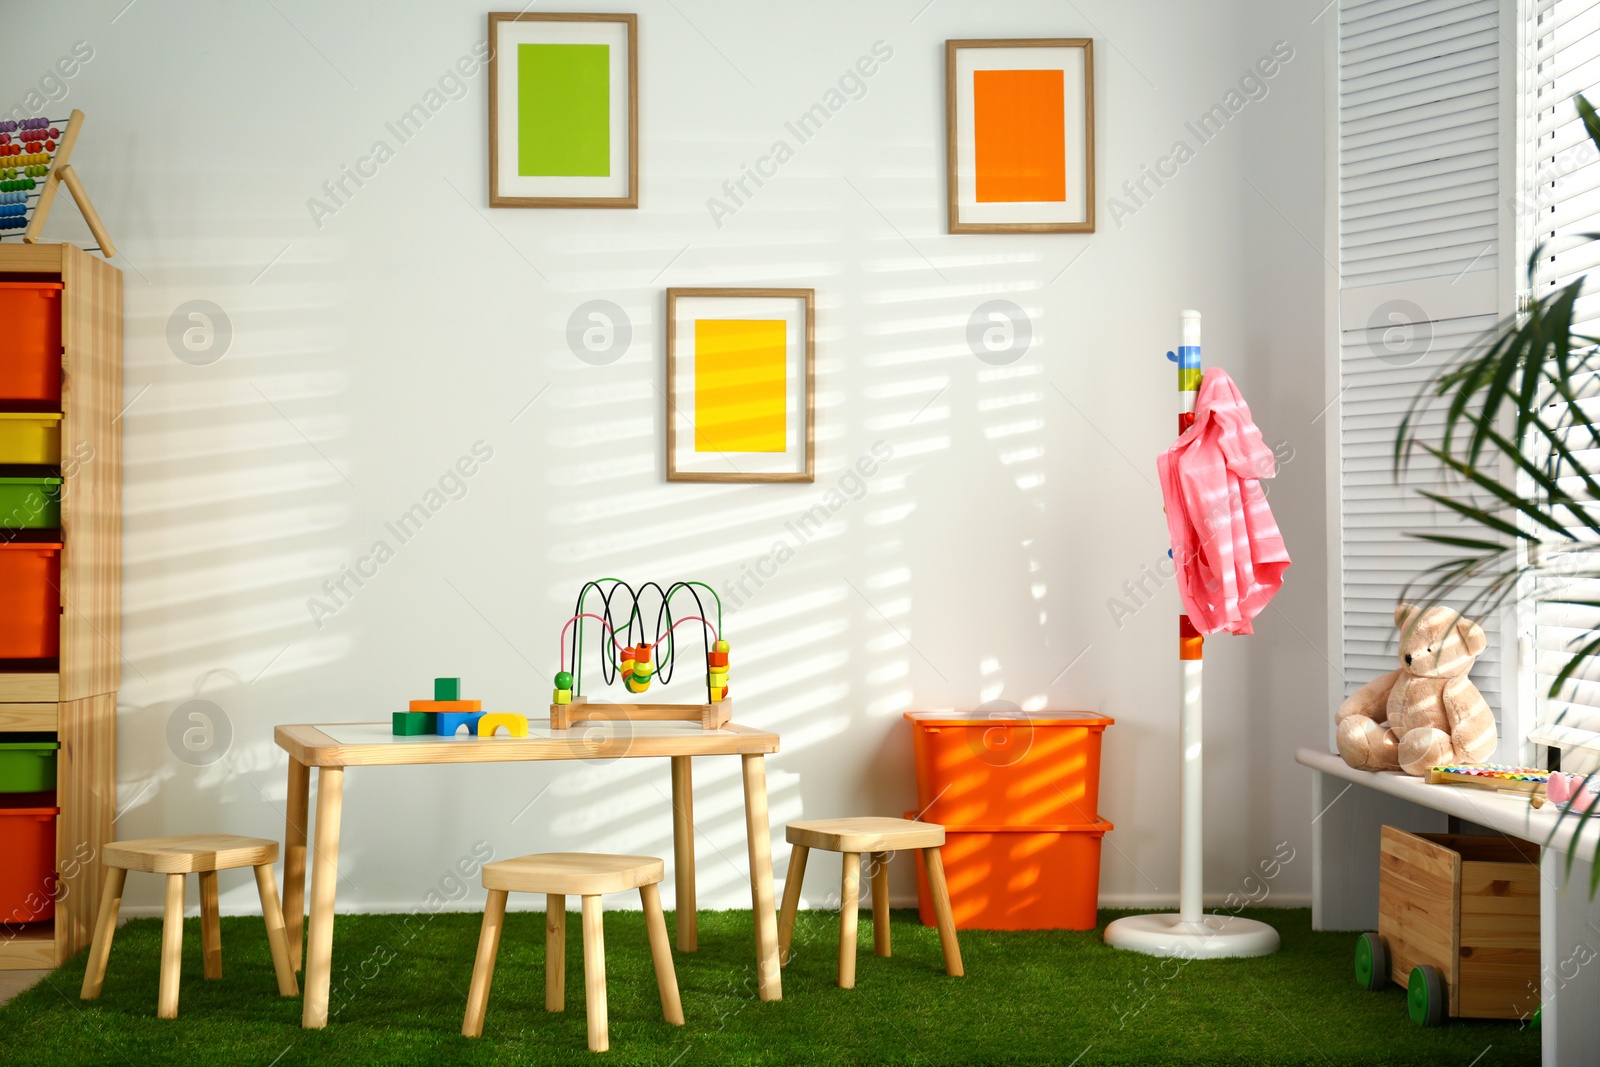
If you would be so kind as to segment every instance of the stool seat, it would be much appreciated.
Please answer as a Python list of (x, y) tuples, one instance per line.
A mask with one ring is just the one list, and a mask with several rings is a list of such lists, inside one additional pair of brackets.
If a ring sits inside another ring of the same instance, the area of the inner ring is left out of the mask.
[(795, 822), (788, 824), (786, 834), (789, 843), (831, 852), (854, 853), (891, 851), (941, 847), (945, 842), (945, 831), (942, 825), (890, 817), (855, 817)]
[(634, 889), (640, 894), (663, 1014), (667, 1023), (682, 1026), (684, 1018), (658, 886), (664, 875), (664, 862), (657, 857), (582, 853), (544, 853), (493, 862), (482, 866), (482, 878), (487, 898), (462, 1028), (463, 1035), (472, 1039), (482, 1035), (509, 892), (543, 893), (546, 897), (545, 1010), (563, 1012), (565, 1005), (566, 896), (575, 894), (581, 898), (583, 955), (589, 1050), (599, 1052), (609, 1048), (602, 895)]
[(786, 837), (792, 848), (778, 923), (780, 966), (787, 965), (808, 856), (812, 849), (842, 853), (842, 870), (838, 985), (843, 988), (855, 987), (858, 914), (863, 858), (867, 859), (871, 888), (875, 949), (877, 956), (891, 956), (888, 862), (896, 851), (920, 851), (926, 872), (947, 974), (958, 977), (965, 975), (939, 849), (946, 843), (943, 825), (897, 818), (868, 816), (803, 821), (787, 824)]
[(182, 874), (226, 870), (276, 862), (279, 852), (277, 841), (227, 834), (197, 834), (114, 842), (107, 845), (103, 854), (107, 866), (133, 871), (164, 874)]
[(664, 864), (660, 858), (644, 856), (578, 853), (545, 853), (530, 855), (489, 863), (482, 868), (483, 886), (490, 890), (585, 896), (620, 892), (662, 882), (664, 875)]
[(253, 868), (280, 996), (295, 996), (299, 993), (273, 870), (280, 849), (274, 840), (226, 834), (200, 834), (111, 842), (101, 852), (107, 875), (80, 996), (89, 1001), (101, 996), (128, 871), (165, 875), (165, 887), (157, 1012), (158, 1018), (175, 1019), (178, 1013), (185, 886), (186, 875), (195, 874), (199, 882), (203, 973), (208, 981), (222, 978), (222, 959), (218, 872), (238, 868)]

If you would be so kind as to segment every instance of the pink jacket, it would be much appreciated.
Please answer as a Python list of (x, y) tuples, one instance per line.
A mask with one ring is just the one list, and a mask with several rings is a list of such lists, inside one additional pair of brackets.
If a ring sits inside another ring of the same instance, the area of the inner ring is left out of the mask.
[(1290, 559), (1258, 479), (1275, 476), (1275, 457), (1265, 444), (1237, 387), (1224, 371), (1212, 367), (1204, 373), (1197, 397), (1194, 422), (1157, 461), (1181, 600), (1192, 624), (1204, 635), (1221, 631), (1244, 635), (1252, 633), (1251, 621), (1278, 591)]

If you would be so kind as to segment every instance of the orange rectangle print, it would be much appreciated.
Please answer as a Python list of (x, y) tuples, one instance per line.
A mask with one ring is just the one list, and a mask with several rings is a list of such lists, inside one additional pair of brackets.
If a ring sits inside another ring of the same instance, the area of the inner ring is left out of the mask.
[(973, 72), (974, 136), (976, 171), (975, 193), (977, 202), (1060, 202), (1066, 199), (1064, 70), (978, 70)]
[(698, 319), (694, 325), (695, 428), (694, 449), (698, 452), (784, 452), (786, 447), (786, 323), (781, 319)]

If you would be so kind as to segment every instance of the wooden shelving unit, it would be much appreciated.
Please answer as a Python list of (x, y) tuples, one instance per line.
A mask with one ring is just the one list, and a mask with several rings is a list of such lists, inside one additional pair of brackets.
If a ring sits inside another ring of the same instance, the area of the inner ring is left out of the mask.
[(37, 731), (54, 733), (59, 741), (57, 797), (57, 868), (62, 880), (53, 921), (0, 929), (0, 969), (56, 967), (90, 943), (104, 877), (100, 859), (115, 813), (116, 695), (120, 683), (121, 495), (122, 273), (104, 260), (67, 244), (0, 245), (0, 279), (54, 279), (62, 281), (62, 455), (73, 460), (63, 472), (60, 653), (55, 669), (8, 670), (0, 661), (0, 732)]

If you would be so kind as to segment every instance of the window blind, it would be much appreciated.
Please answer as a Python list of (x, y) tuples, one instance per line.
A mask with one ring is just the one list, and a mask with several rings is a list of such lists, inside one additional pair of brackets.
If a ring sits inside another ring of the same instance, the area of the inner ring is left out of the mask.
[[(1528, 0), (1528, 69), (1524, 99), (1525, 156), (1527, 172), (1526, 220), (1534, 246), (1544, 246), (1533, 272), (1531, 296), (1537, 300), (1600, 266), (1600, 242), (1585, 241), (1575, 235), (1600, 232), (1600, 160), (1572, 101), (1576, 93), (1600, 103), (1600, 0)], [(1592, 570), (1600, 561), (1600, 548), (1585, 531), (1573, 531), (1581, 538), (1576, 545), (1556, 539), (1541, 548), (1546, 575), (1534, 584), (1532, 655), (1536, 692), (1536, 717), (1529, 739), (1571, 753), (1580, 767), (1600, 757), (1600, 666), (1591, 661), (1583, 665), (1555, 699), (1547, 695), (1557, 675), (1600, 627), (1600, 609), (1546, 603), (1550, 594), (1600, 601), (1600, 582), (1567, 578), (1575, 569)], [(1546, 415), (1573, 427), (1567, 435), (1575, 450), (1600, 412), (1600, 400), (1586, 399), (1575, 405), (1550, 405)], [(1591, 336), (1600, 333), (1600, 286), (1589, 286), (1576, 305), (1574, 330)], [(1590, 473), (1600, 471), (1600, 450), (1575, 451), (1576, 460)], [(1563, 486), (1576, 493), (1581, 483), (1570, 476)], [(1590, 381), (1581, 393), (1600, 393)]]
[[(1329, 433), (1335, 468), (1330, 479), (1337, 537), (1329, 624), (1335, 640), (1335, 701), (1398, 664), (1394, 606), (1408, 584), (1454, 553), (1406, 534), (1460, 528), (1460, 519), (1417, 494), (1420, 487), (1437, 487), (1443, 475), (1425, 456), (1414, 461), (1399, 485), (1393, 475), (1393, 445), (1402, 419), (1424, 384), (1495, 325), (1500, 307), (1503, 131), (1501, 78), (1505, 73), (1497, 5), (1474, 0), (1340, 0), (1337, 79), (1337, 221), (1339, 343)], [(1506, 695), (1502, 619), (1482, 619), (1490, 641), (1471, 676), (1500, 720)], [(1439, 415), (1423, 422), (1424, 437), (1441, 429)]]

